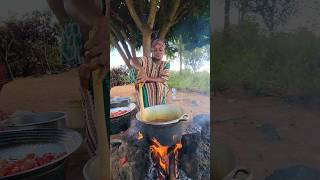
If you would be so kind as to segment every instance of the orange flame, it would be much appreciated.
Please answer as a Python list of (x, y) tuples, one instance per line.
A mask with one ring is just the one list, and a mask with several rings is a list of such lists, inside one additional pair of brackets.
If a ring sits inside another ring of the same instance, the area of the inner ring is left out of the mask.
[(169, 154), (171, 153), (175, 153), (175, 154), (182, 148), (182, 144), (179, 143), (175, 145), (174, 149), (170, 152), (168, 154), (168, 146), (162, 146), (158, 141), (156, 138), (153, 138), (151, 143), (150, 150), (153, 155), (153, 156), (157, 158), (156, 161), (158, 161), (159, 165), (164, 172), (167, 173), (168, 173), (169, 169)]
[(182, 145), (183, 144), (180, 143), (176, 144), (174, 149), (173, 152), (175, 155), (177, 152), (178, 151), (181, 149), (182, 149)]
[(139, 140), (143, 139), (143, 135), (139, 130), (138, 135), (138, 140)]

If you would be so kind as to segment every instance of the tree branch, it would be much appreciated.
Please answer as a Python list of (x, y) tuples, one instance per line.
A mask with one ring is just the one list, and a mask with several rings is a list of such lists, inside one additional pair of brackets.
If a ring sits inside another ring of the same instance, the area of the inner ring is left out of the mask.
[(149, 28), (152, 29), (153, 29), (155, 18), (157, 10), (157, 0), (151, 0), (150, 5), (150, 9), (149, 16), (147, 22)]
[(145, 13), (144, 9), (145, 5), (144, 0), (139, 0), (138, 4), (139, 2), (139, 7), (140, 15), (143, 15)]
[(178, 9), (174, 17), (174, 21), (176, 21), (177, 18), (183, 14), (187, 13), (186, 12), (187, 6), (191, 3), (187, 2), (185, 3), (183, 3)]
[(122, 32), (119, 33), (119, 31), (115, 30), (114, 24), (112, 22), (110, 27), (117, 40), (122, 44), (122, 47), (124, 50), (128, 59), (131, 59), (132, 57), (127, 45), (125, 40), (126, 38), (121, 35), (124, 35), (120, 33)]
[(172, 21), (180, 5), (180, 0), (176, 0), (174, 5), (173, 6), (173, 7), (170, 12), (169, 15), (169, 21)]
[(130, 59), (132, 59), (132, 57), (131, 53), (129, 49), (126, 41), (128, 38), (123, 31), (120, 31), (121, 36), (122, 34), (121, 40), (122, 41), (120, 41), (124, 49), (127, 54), (127, 57)]
[(159, 19), (162, 24), (164, 22), (166, 17), (168, 16), (165, 15), (167, 8), (167, 0), (161, 0), (160, 2), (160, 6)]
[(126, 0), (126, 3), (131, 16), (133, 19), (135, 23), (140, 30), (141, 31), (143, 32), (144, 31), (143, 24), (141, 21), (141, 20), (137, 14), (135, 9), (134, 6), (133, 0)]
[(173, 23), (171, 24), (173, 25), (179, 22), (184, 16), (188, 11), (186, 8), (185, 10), (180, 12), (180, 14), (177, 14)]
[(133, 58), (136, 58), (136, 45), (134, 43), (130, 43), (131, 50)]
[(117, 49), (121, 57), (122, 57), (125, 62), (125, 64), (129, 67), (127, 68), (131, 68), (130, 62), (129, 61), (122, 49), (115, 39), (112, 33), (110, 33), (110, 38), (111, 42), (116, 49)]
[(164, 24), (161, 28), (160, 33), (160, 39), (164, 39), (170, 28), (174, 22), (174, 18), (178, 9), (180, 5), (180, 0), (176, 0), (175, 2), (174, 0), (174, 4), (170, 12), (169, 13), (169, 18)]
[(126, 38), (128, 41), (128, 42), (130, 45), (131, 54), (133, 58), (136, 57), (136, 42), (134, 36), (133, 36), (134, 32), (132, 28), (129, 23), (126, 23), (118, 14), (111, 10), (112, 14), (115, 16), (112, 16), (116, 18), (123, 27), (126, 27), (130, 34), (131, 34), (132, 38), (129, 39), (125, 33), (124, 31), (121, 31), (122, 36)]
[(126, 27), (130, 34), (134, 34), (134, 32), (132, 28), (129, 23), (127, 23), (116, 13), (111, 10), (112, 13), (117, 20), (118, 18), (118, 20), (121, 25)]

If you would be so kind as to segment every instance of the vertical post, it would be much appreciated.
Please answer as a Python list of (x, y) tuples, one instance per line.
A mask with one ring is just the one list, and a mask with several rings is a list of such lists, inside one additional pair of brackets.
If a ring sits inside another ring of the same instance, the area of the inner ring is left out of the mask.
[(103, 78), (101, 78), (104, 74), (102, 69), (98, 69), (100, 70), (97, 70), (92, 73), (93, 81), (94, 100), (95, 110), (96, 127), (97, 133), (97, 139), (98, 143), (97, 150), (97, 158), (99, 166), (98, 172), (99, 174), (99, 180), (108, 180), (109, 178), (110, 161), (109, 154), (109, 140), (107, 136), (107, 132), (105, 119), (104, 104), (103, 90), (102, 81)]

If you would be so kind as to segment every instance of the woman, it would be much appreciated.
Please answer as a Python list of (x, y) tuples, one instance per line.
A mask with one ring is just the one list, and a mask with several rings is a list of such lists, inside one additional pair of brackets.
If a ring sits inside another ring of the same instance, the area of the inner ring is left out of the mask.
[[(106, 71), (109, 71), (109, 62), (107, 49), (108, 45), (107, 38), (107, 20), (99, 7), (104, 7), (100, 3), (105, 5), (107, 0), (47, 0), (50, 7), (53, 11), (60, 23), (64, 28), (63, 40), (60, 52), (62, 62), (71, 66), (81, 64), (79, 71), (80, 80), (84, 119), (85, 123), (84, 130), (85, 136), (85, 140), (87, 143), (88, 150), (90, 157), (94, 156), (96, 152), (97, 138), (94, 115), (93, 98), (91, 76), (91, 72), (99, 68), (104, 67)], [(104, 94), (104, 101), (105, 109), (108, 108), (107, 100), (109, 96), (109, 83), (108, 78), (106, 75), (103, 82)], [(108, 115), (105, 116), (107, 127), (109, 127), (108, 122)]]
[(169, 90), (168, 86), (169, 72), (170, 67), (170, 63), (162, 60), (165, 52), (165, 43), (161, 40), (157, 39), (152, 42), (152, 58), (143, 57), (141, 58), (132, 59), (130, 63), (138, 72), (137, 76), (134, 70), (134, 78), (136, 79), (137, 97), (139, 97), (139, 92), (137, 86), (139, 83), (143, 84), (142, 88), (143, 94), (144, 107), (154, 106), (167, 103), (167, 95)]

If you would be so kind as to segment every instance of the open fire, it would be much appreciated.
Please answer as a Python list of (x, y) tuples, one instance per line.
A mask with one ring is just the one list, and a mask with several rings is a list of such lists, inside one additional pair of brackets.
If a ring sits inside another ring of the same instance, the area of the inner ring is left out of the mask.
[[(152, 162), (152, 166), (156, 169), (157, 173), (158, 180), (167, 180), (165, 179), (173, 180), (177, 179), (178, 171), (178, 154), (179, 152), (182, 148), (182, 144), (178, 143), (169, 147), (170, 146), (165, 146), (160, 144), (160, 143), (156, 138), (152, 138), (149, 148), (149, 150), (151, 157)], [(138, 140), (141, 140), (143, 137), (142, 133), (139, 130), (138, 135)]]
[[(150, 129), (145, 129), (138, 121), (134, 120), (131, 125), (126, 134), (124, 134), (118, 139), (114, 138), (114, 142), (112, 146), (111, 157), (111, 162), (118, 162), (111, 166), (112, 173), (112, 179), (138, 179), (153, 180), (166, 179), (186, 180), (197, 179), (210, 180), (210, 133), (209, 129), (210, 119), (208, 115), (196, 115), (193, 119), (190, 124), (187, 125), (179, 142), (177, 138), (171, 137), (177, 143), (169, 144), (165, 143), (166, 139), (162, 140), (162, 137), (152, 136), (157, 138), (149, 139), (147, 132)], [(144, 129), (147, 133), (142, 133)]]

